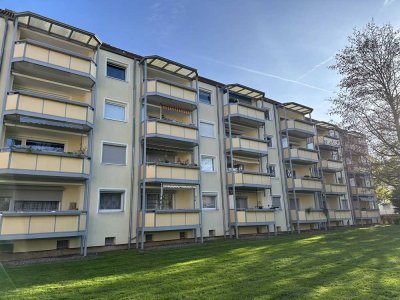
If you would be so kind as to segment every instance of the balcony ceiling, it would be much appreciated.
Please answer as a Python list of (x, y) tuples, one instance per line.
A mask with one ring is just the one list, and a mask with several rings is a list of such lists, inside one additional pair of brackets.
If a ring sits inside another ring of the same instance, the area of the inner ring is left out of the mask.
[(80, 45), (94, 49), (98, 47), (101, 43), (100, 39), (94, 34), (71, 26), (45, 17), (31, 12), (23, 12), (16, 14), (19, 23), (28, 28), (37, 30), (56, 37), (61, 38)]
[(289, 103), (284, 103), (283, 106), (284, 107), (293, 111), (295, 111), (304, 115), (311, 113), (313, 110), (312, 108), (293, 102), (287, 102)]
[(197, 69), (192, 68), (190, 67), (168, 59), (155, 55), (150, 56), (145, 56), (141, 61), (142, 64), (145, 60), (147, 65), (147, 66), (158, 70), (170, 73), (177, 76), (186, 78), (190, 80), (194, 80), (198, 76)]
[(248, 97), (254, 99), (263, 99), (265, 95), (265, 93), (248, 87), (242, 85), (235, 83), (237, 84), (230, 84), (224, 87), (228, 90), (233, 93), (237, 94), (241, 96)]
[(320, 127), (326, 129), (338, 129), (336, 128), (338, 127), (333, 124), (327, 122), (321, 121), (317, 121), (315, 120), (317, 128), (318, 127)]

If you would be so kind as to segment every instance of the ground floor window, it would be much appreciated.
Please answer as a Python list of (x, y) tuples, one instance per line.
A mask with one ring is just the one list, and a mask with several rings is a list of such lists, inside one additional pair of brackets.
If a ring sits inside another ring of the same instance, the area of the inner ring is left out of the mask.
[(100, 191), (99, 207), (99, 211), (123, 211), (124, 192), (120, 191)]
[(242, 197), (238, 196), (240, 197), (236, 197), (236, 208), (239, 209), (244, 209), (248, 208), (248, 204), (247, 199), (246, 197)]
[(217, 194), (213, 193), (203, 193), (202, 198), (203, 204), (203, 208), (206, 209), (216, 209), (217, 207)]

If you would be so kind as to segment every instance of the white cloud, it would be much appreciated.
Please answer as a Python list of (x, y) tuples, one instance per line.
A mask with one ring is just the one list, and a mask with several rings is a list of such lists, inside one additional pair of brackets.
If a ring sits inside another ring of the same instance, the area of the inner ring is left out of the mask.
[(397, 0), (384, 0), (383, 7), (386, 7), (390, 5), (396, 1)]
[(324, 65), (330, 61), (334, 59), (334, 56), (330, 56), (330, 57), (314, 66), (309, 70), (304, 73), (295, 80), (299, 80), (303, 78), (311, 73), (320, 67)]

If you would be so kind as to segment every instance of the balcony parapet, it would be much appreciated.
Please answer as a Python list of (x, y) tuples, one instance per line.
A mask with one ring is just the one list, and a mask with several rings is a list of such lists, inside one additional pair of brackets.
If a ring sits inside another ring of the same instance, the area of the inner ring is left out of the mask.
[[(248, 208), (246, 209), (236, 209), (237, 219), (237, 226), (255, 226), (264, 225), (275, 224), (275, 209), (257, 209)], [(232, 208), (230, 214), (231, 226), (236, 226), (235, 212)]]
[[(198, 229), (200, 226), (200, 209), (172, 209), (170, 210), (147, 210), (145, 213), (145, 223), (144, 228), (141, 228), (141, 230), (146, 231), (168, 231), (175, 230)], [(140, 213), (139, 220), (139, 224), (142, 224), (142, 213)]]

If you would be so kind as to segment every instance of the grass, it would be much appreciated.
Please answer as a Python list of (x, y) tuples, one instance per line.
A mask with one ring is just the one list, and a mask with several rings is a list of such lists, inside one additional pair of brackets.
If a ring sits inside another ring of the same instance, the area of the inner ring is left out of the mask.
[(0, 299), (76, 299), (80, 298), (113, 299), (129, 298), (136, 299), (180, 299), (185, 298), (208, 299), (278, 299), (400, 299), (400, 225), (350, 229), (318, 234), (288, 235), (258, 240), (246, 239), (208, 242), (202, 245), (196, 245), (174, 249), (161, 249), (141, 252), (135, 251), (117, 251), (100, 254), (96, 259), (45, 263), (3, 268), (0, 263)]

